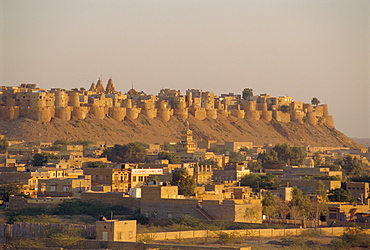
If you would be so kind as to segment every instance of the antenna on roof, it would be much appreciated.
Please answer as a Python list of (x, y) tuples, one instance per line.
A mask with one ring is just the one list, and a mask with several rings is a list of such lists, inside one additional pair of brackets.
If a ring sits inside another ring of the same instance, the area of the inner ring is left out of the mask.
[(134, 88), (133, 85), (134, 87), (133, 79), (132, 81), (132, 89)]

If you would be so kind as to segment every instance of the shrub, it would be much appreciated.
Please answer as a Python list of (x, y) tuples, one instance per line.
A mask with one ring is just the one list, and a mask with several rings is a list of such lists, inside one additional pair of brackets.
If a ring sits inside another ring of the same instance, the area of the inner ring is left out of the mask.
[(224, 245), (225, 244), (231, 244), (238, 243), (240, 238), (241, 238), (240, 234), (234, 232), (232, 233), (221, 232), (217, 234), (219, 238), (218, 239), (217, 243)]

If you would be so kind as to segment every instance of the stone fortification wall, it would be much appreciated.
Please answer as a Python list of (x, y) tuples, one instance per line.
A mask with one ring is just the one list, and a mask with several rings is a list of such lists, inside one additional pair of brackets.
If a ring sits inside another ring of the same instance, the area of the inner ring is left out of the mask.
[(114, 107), (109, 109), (109, 116), (118, 121), (123, 121), (126, 115), (126, 108), (122, 107)]
[(207, 117), (209, 119), (217, 119), (217, 110), (215, 109), (206, 109)]
[(207, 113), (205, 108), (201, 108), (197, 106), (195, 107), (193, 107), (189, 108), (189, 113), (193, 115), (196, 119), (201, 120), (203, 120), (207, 118)]
[(247, 100), (241, 99), (240, 95), (230, 94), (224, 94), (218, 97), (211, 93), (196, 89), (188, 90), (185, 96), (181, 96), (179, 91), (163, 91), (157, 96), (145, 94), (132, 89), (126, 95), (115, 91), (113, 82), (110, 78), (106, 91), (103, 87), (100, 79), (97, 86), (93, 83), (89, 91), (73, 89), (68, 91), (57, 88), (49, 91), (37, 88), (35, 85), (23, 84), (19, 87), (1, 87), (0, 98), (0, 119), (7, 121), (15, 120), (21, 117), (27, 117), (35, 121), (49, 122), (55, 117), (67, 121), (73, 119), (85, 119), (88, 114), (102, 120), (107, 116), (122, 122), (126, 117), (130, 119), (137, 119), (140, 114), (150, 119), (158, 118), (164, 121), (169, 121), (173, 115), (178, 119), (187, 120), (190, 114), (199, 120), (210, 119), (216, 119), (220, 116), (232, 116), (242, 119), (262, 120), (268, 122), (274, 120), (285, 123), (294, 122), (334, 127), (333, 117), (329, 115), (327, 104), (316, 106), (297, 101), (293, 101), (291, 97), (271, 97), (266, 94), (259, 96), (251, 96)]
[(67, 121), (71, 120), (72, 116), (72, 107), (68, 106), (66, 107), (55, 107), (55, 117), (56, 117), (65, 121)]

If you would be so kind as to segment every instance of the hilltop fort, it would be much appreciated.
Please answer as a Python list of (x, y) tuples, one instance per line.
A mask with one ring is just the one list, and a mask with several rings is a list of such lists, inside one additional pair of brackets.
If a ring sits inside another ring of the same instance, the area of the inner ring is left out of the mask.
[(89, 115), (101, 119), (109, 117), (117, 121), (123, 121), (126, 117), (134, 121), (141, 114), (150, 119), (158, 118), (166, 122), (175, 117), (185, 121), (191, 114), (196, 120), (217, 119), (221, 116), (226, 117), (232, 116), (241, 119), (261, 120), (268, 122), (273, 120), (283, 123), (295, 122), (300, 124), (307, 123), (313, 125), (325, 125), (329, 127), (334, 127), (333, 117), (328, 115), (328, 105), (314, 105), (293, 100), (290, 96), (274, 97), (267, 94), (243, 96), (231, 93), (218, 96), (211, 92), (194, 89), (187, 90), (185, 95), (181, 95), (179, 90), (161, 89), (158, 95), (148, 95), (143, 92), (139, 92), (132, 88), (126, 94), (116, 91), (113, 80), (109, 79), (105, 89), (100, 78), (96, 84), (92, 83), (89, 90), (81, 89), (66, 90), (59, 88), (54, 88), (47, 90), (39, 88), (34, 84), (22, 84), (18, 87), (8, 87), (4, 86), (0, 88), (0, 118), (5, 121), (12, 121), (22, 117), (26, 117), (35, 121), (50, 122), (54, 117), (65, 121), (74, 120), (83, 120)]

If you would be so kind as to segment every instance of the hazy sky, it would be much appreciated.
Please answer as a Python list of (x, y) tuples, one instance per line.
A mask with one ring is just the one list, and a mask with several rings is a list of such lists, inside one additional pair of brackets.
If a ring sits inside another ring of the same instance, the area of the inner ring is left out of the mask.
[(329, 104), (329, 112), (333, 115), (337, 129), (352, 137), (370, 137), (370, 0), (250, 0), (234, 1), (170, 0), (166, 1), (156, 0), (149, 1), (75, 0), (33, 1), (0, 0), (0, 85), (17, 85), (22, 82), (36, 83), (43, 88), (61, 87), (68, 89), (76, 87), (88, 87), (102, 75), (104, 84), (112, 76), (117, 90), (124, 92), (129, 90), (133, 80), (135, 89), (151, 94), (157, 94), (161, 88), (179, 89), (184, 93), (187, 88), (197, 88), (218, 94), (231, 92), (240, 93), (246, 87), (253, 88), (254, 94), (267, 93), (274, 96), (289, 95), (296, 100), (308, 102), (315, 96), (323, 103)]

